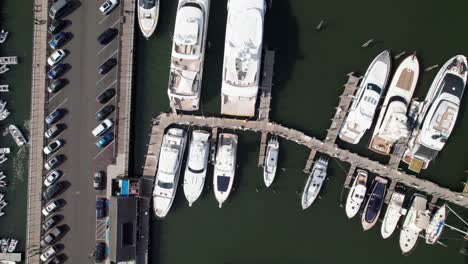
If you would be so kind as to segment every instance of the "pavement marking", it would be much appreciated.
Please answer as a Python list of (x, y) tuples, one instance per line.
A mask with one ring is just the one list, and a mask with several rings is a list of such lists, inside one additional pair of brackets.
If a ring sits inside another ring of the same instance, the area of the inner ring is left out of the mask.
[(97, 53), (98, 55), (102, 52), (111, 44), (112, 44), (112, 41), (106, 45)]
[(110, 28), (114, 27), (116, 24), (120, 22), (120, 17), (115, 23), (110, 26)]
[(117, 79), (115, 80), (104, 89), (101, 91), (99, 92), (101, 93), (105, 90), (106, 90), (116, 83), (117, 81)]
[(114, 56), (118, 51), (118, 49), (116, 49), (111, 55), (107, 57), (105, 61), (106, 61)]
[(60, 89), (58, 92), (54, 93), (52, 97), (51, 96), (47, 102), (47, 104), (51, 102), (55, 97), (61, 93), (63, 89)]
[(105, 15), (105, 17), (97, 24), (101, 24), (111, 16), (109, 15)]
[(58, 109), (64, 104), (68, 101), (68, 98), (67, 98), (59, 104), (53, 111), (49, 112), (50, 113)]
[(105, 79), (105, 78), (109, 73), (110, 72), (106, 73), (102, 78), (101, 76), (101, 80), (100, 78), (96, 83), (97, 86), (101, 81)]
[(103, 153), (106, 149), (114, 144), (115, 139), (110, 143), (103, 149), (97, 154), (93, 157), (93, 161), (95, 159)]

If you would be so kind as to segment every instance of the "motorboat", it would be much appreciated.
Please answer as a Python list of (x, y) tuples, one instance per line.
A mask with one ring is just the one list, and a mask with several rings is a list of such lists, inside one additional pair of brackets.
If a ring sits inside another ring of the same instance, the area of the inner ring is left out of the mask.
[(409, 169), (416, 172), (427, 168), (431, 160), (433, 160), (442, 149), (453, 131), (460, 108), (460, 103), (465, 89), (467, 78), (467, 60), (465, 56), (461, 55), (457, 55), (446, 62), (437, 74), (428, 92), (424, 101), (420, 103), (417, 117), (415, 127), (410, 137), (403, 161), (409, 165)]
[(2, 253), (6, 253), (8, 252), (8, 248), (10, 239), (8, 238), (2, 238), (0, 241), (0, 248)]
[(190, 206), (199, 198), (203, 190), (204, 185), (208, 166), (208, 162), (210, 145), (210, 133), (202, 130), (194, 130), (192, 134), (191, 142), (189, 147), (189, 151), (184, 177), (184, 181), (183, 188), (185, 196)]
[(13, 138), (16, 144), (20, 147), (28, 143), (26, 139), (17, 126), (16, 126), (12, 124), (10, 126), (9, 124), (8, 130), (10, 134)]
[(362, 217), (361, 221), (364, 231), (368, 230), (374, 226), (378, 221), (383, 204), (385, 199), (386, 191), (388, 180), (379, 176), (374, 179), (372, 186), (372, 191), (367, 201)]
[(10, 33), (2, 29), (0, 32), (0, 44), (3, 44), (7, 39), (9, 34)]
[(369, 146), (369, 149), (380, 154), (387, 155), (390, 153), (394, 144), (401, 139), (408, 138), (410, 133), (407, 115), (411, 99), (415, 90), (419, 74), (419, 62), (415, 54), (404, 59), (397, 69), (391, 82), (377, 121)]
[(8, 156), (7, 158), (6, 154), (1, 154), (0, 157), (0, 164), (2, 164), (8, 160)]
[(392, 235), (395, 230), (402, 215), (406, 213), (405, 209), (403, 209), (403, 203), (405, 198), (405, 194), (399, 191), (395, 190), (392, 194), (384, 217), (382, 222), (381, 229), (381, 234), (384, 239), (388, 238)]
[(279, 152), (279, 142), (277, 138), (278, 137), (272, 137), (268, 142), (267, 146), (265, 159), (264, 162), (264, 168), (263, 172), (264, 182), (267, 188), (271, 185), (275, 178), (276, 173), (277, 169), (277, 165)]
[(2, 121), (6, 119), (10, 114), (10, 113), (6, 107), (7, 103), (7, 102), (0, 100), (0, 121)]
[(213, 182), (215, 197), (219, 204), (219, 208), (221, 208), (223, 203), (226, 201), (232, 189), (235, 174), (236, 164), (236, 155), (237, 149), (238, 139), (237, 135), (226, 133), (220, 133), (218, 141), (218, 145), (216, 159), (214, 170)]
[(243, 116), (248, 116), (250, 117), (255, 115), (255, 107), (258, 91), (261, 73), (260, 69), (262, 54), (264, 22), (264, 17), (266, 9), (266, 5), (264, 0), (230, 0), (228, 3), (228, 11), (225, 40), (221, 92), (221, 113), (226, 115)]
[(10, 253), (14, 252), (14, 250), (15, 250), (17, 246), (18, 240), (14, 239), (11, 239), (9, 243), (7, 252)]
[(426, 229), (429, 223), (430, 214), (428, 210), (426, 210), (427, 198), (420, 194), (413, 194), (411, 205), (407, 212), (400, 234), (399, 243), (403, 254), (407, 254), (411, 252), (415, 247), (421, 231)]
[(6, 147), (8, 148), (0, 148), (0, 154), (10, 154), (10, 148)]
[(168, 87), (168, 95), (172, 106), (176, 109), (186, 111), (194, 111), (199, 109), (199, 105), (202, 83), (202, 78), (207, 35), (210, 0), (179, 0), (173, 39), (169, 80)]
[(153, 34), (157, 26), (159, 18), (160, 0), (138, 0), (138, 10), (137, 8), (139, 26), (143, 35), (147, 40)]
[(372, 125), (375, 113), (381, 97), (385, 90), (391, 69), (391, 58), (390, 51), (386, 50), (379, 54), (372, 62), (366, 72), (357, 90), (352, 104), (339, 133), (340, 139), (352, 144), (357, 144), (365, 133)]
[(437, 209), (435, 213), (434, 213), (430, 222), (426, 230), (426, 243), (431, 245), (436, 243), (441, 235), (443, 231), (447, 215), (447, 208), (445, 204), (444, 205)]
[(6, 64), (2, 64), (1, 66), (0, 64), (0, 74), (3, 74), (9, 71), (10, 69)]
[(320, 157), (318, 161), (314, 165), (306, 183), (302, 195), (301, 204), (303, 210), (307, 209), (316, 199), (318, 196), (324, 181), (326, 179), (327, 173), (328, 162), (328, 158), (324, 157)]
[(367, 183), (368, 175), (367, 171), (363, 170), (357, 170), (357, 175), (354, 180), (347, 197), (346, 205), (345, 210), (348, 218), (352, 218), (358, 213), (361, 206), (365, 198), (366, 193), (367, 189)]
[(159, 160), (158, 169), (155, 180), (155, 184), (153, 192), (153, 204), (156, 217), (163, 218), (166, 216), (170, 209), (174, 200), (178, 184), (181, 167), (183, 160), (187, 137), (186, 133), (183, 129), (175, 128), (170, 128), (164, 136), (161, 148)]

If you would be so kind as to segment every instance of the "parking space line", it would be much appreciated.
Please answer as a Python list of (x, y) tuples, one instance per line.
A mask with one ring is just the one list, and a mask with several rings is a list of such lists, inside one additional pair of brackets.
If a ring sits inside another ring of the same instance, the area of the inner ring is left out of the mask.
[(49, 101), (48, 99), (47, 104), (51, 102), (54, 98), (62, 92), (62, 89), (59, 89), (61, 90), (53, 94), (53, 96), (49, 98)]
[(113, 145), (115, 140), (114, 140), (109, 144), (97, 154), (93, 157), (93, 160), (97, 158), (99, 156), (109, 147)]
[(118, 49), (116, 49), (110, 56), (109, 55), (105, 61), (113, 57), (118, 51)]
[(111, 72), (109, 72), (107, 73), (103, 76), (102, 75), (101, 79), (99, 79), (96, 83), (97, 86), (101, 81), (105, 79), (105, 77)]
[(98, 55), (106, 49), (112, 42), (111, 42), (106, 45), (97, 53)]
[[(108, 106), (111, 102), (113, 102), (116, 97), (115, 95), (114, 97), (112, 97), (109, 101), (102, 105), (102, 106), (97, 112), (96, 110), (95, 117), (96, 115), (99, 111), (101, 111), (104, 107)], [(110, 117), (114, 112), (115, 110), (109, 115)]]
[(53, 111), (50, 112), (52, 112), (58, 109), (64, 104), (68, 101), (68, 98), (67, 98), (59, 104)]
[(100, 92), (100, 93), (105, 90), (106, 90), (116, 83), (117, 81), (118, 80), (114, 80), (111, 84), (109, 84), (106, 88), (101, 91)]
[(120, 17), (115, 23), (110, 26), (110, 28), (114, 27), (116, 24), (120, 22)]
[(101, 24), (111, 16), (109, 15), (105, 15), (105, 17), (97, 24)]

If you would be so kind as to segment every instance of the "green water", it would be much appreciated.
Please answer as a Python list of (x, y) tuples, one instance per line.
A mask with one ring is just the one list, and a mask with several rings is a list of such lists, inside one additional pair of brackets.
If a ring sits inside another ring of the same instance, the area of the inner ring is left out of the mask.
[[(261, 171), (257, 166), (259, 134), (235, 132), (240, 136), (235, 188), (227, 204), (219, 210), (211, 188), (189, 209), (180, 188), (169, 216), (163, 221), (153, 220), (152, 227), (151, 263), (338, 263), (467, 263), (467, 259), (457, 251), (464, 246), (456, 233), (447, 231), (444, 236), (448, 248), (429, 246), (421, 242), (414, 253), (407, 257), (401, 256), (397, 237), (387, 240), (380, 239), (380, 225), (364, 233), (358, 220), (347, 220), (343, 208), (337, 206), (347, 165), (333, 160), (329, 168), (330, 179), (324, 189), (323, 198), (305, 211), (300, 210), (300, 198), (295, 192), (302, 190), (306, 177), (302, 172), (309, 150), (282, 140), (279, 166), (286, 170), (280, 171), (273, 186), (276, 192), (262, 188), (257, 193), (257, 188), (263, 184)], [(404, 50), (409, 54), (416, 50), (423, 68), (436, 64), (442, 64), (449, 58), (459, 53), (468, 54), (465, 16), (456, 11), (468, 9), (468, 2), (455, 0), (439, 1), (339, 1), (275, 0), (266, 22), (265, 42), (276, 51), (272, 120), (303, 131), (319, 138), (324, 138), (348, 72), (355, 71), (362, 74), (372, 59), (384, 49), (391, 49), (394, 56)], [(156, 35), (146, 42), (140, 35), (137, 40), (137, 67), (134, 120), (134, 173), (140, 176), (150, 131), (150, 120), (162, 111), (167, 111), (169, 107), (166, 93), (171, 43), (177, 1), (164, 0), (161, 4), (161, 16)], [(211, 5), (208, 39), (210, 45), (206, 55), (202, 94), (202, 109), (199, 113), (218, 114), (226, 14), (226, 1), (214, 0)], [(464, 172), (468, 163), (466, 152), (467, 140), (462, 136), (468, 134), (468, 122), (464, 122), (468, 107), (466, 97), (455, 132), (435, 162), (422, 175), (447, 187), (460, 190), (467, 176)], [(423, 98), (437, 70), (421, 75), (416, 93), (417, 97)], [(363, 143), (345, 147), (363, 154), (370, 154)], [(366, 50), (360, 46), (370, 38), (376, 39), (376, 44)], [(326, 20), (325, 28), (318, 33), (314, 28), (322, 19)], [(452, 217), (449, 222), (455, 224), (459, 223)], [(385, 159), (371, 154), (373, 159)]]

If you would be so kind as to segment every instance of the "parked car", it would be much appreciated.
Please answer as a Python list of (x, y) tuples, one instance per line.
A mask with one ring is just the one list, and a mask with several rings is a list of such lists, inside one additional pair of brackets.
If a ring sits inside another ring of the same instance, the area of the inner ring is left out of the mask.
[(110, 43), (118, 34), (118, 30), (115, 28), (109, 28), (98, 36), (97, 41), (102, 45), (106, 45)]
[(48, 144), (43, 150), (44, 154), (48, 155), (55, 152), (61, 148), (64, 144), (63, 140), (59, 139)]
[(116, 90), (113, 88), (108, 88), (103, 92), (96, 98), (97, 102), (103, 104), (107, 103), (109, 100), (113, 98), (116, 93)]
[(47, 62), (49, 65), (50, 66), (54, 66), (56, 65), (64, 59), (66, 55), (66, 52), (62, 49), (58, 49), (52, 53), (49, 57), (47, 61)]
[(45, 166), (44, 164), (45, 169), (49, 171), (55, 168), (61, 164), (65, 159), (63, 155), (61, 154), (56, 156), (55, 156), (46, 161)]
[(114, 133), (110, 132), (108, 132), (101, 138), (96, 142), (96, 146), (100, 148), (104, 148), (105, 147), (110, 143), (113, 141), (114, 137)]
[(43, 200), (50, 200), (56, 197), (59, 193), (65, 189), (65, 184), (62, 182), (57, 182), (46, 189), (43, 193)]
[(64, 79), (55, 79), (49, 84), (47, 89), (49, 93), (55, 93), (57, 92), (66, 85), (67, 81)]
[(54, 256), (59, 252), (59, 247), (56, 245), (54, 245), (44, 250), (42, 254), (40, 255), (40, 259), (44, 262), (48, 260)]
[(54, 80), (58, 78), (64, 74), (66, 70), (66, 65), (61, 63), (57, 65), (56, 66), (49, 70), (47, 74), (48, 78)]
[(42, 210), (42, 214), (47, 217), (49, 215), (63, 206), (65, 203), (63, 199), (57, 199), (59, 200), (54, 200), (45, 205), (43, 209)]
[(108, 73), (111, 70), (117, 65), (117, 59), (115, 58), (110, 58), (107, 60), (102, 64), (98, 67), (98, 72), (103, 75)]
[(57, 109), (52, 112), (46, 117), (46, 123), (50, 125), (56, 122), (63, 117), (63, 113), (64, 114), (62, 109)]
[(104, 172), (100, 171), (98, 171), (94, 173), (93, 186), (94, 189), (97, 190), (102, 190), (104, 186), (104, 179), (105, 175)]
[(44, 221), (42, 225), (42, 228), (44, 232), (45, 232), (51, 228), (57, 225), (58, 222), (60, 222), (61, 218), (59, 215), (54, 215)]
[(96, 244), (95, 251), (95, 261), (99, 263), (105, 260), (106, 244), (104, 242), (100, 242)]
[(73, 7), (73, 1), (71, 0), (56, 0), (58, 1), (54, 1), (49, 10), (49, 16), (53, 19), (58, 19), (63, 17), (71, 11)]
[(55, 124), (49, 128), (45, 133), (45, 138), (50, 139), (56, 137), (59, 133), (63, 131), (63, 129), (62, 125), (58, 124), (59, 125)]
[(54, 183), (63, 175), (63, 172), (59, 170), (53, 170), (47, 174), (44, 180), (44, 185), (47, 187), (51, 186)]
[(48, 32), (51, 34), (55, 34), (59, 32), (63, 29), (64, 29), (67, 23), (66, 22), (66, 21), (60, 19), (56, 19), (51, 23), (50, 24), (48, 28)]
[(63, 254), (56, 256), (47, 262), (45, 263), (48, 264), (60, 264), (64, 263), (64, 258), (65, 260), (64, 254)]
[(92, 133), (94, 137), (98, 137), (105, 133), (108, 130), (113, 126), (113, 122), (111, 121), (112, 120), (106, 119), (98, 125), (95, 129), (93, 129)]
[(59, 240), (64, 233), (63, 228), (59, 227), (54, 227), (50, 232), (46, 234), (40, 242), (40, 246), (43, 248), (55, 243), (55, 242)]
[(50, 41), (49, 42), (49, 46), (53, 49), (61, 48), (64, 43), (66, 42), (67, 38), (67, 34), (63, 32), (59, 32), (58, 34), (54, 35)]
[(96, 113), (95, 118), (96, 120), (101, 121), (108, 117), (115, 109), (114, 105), (108, 105), (104, 107)]
[(103, 15), (107, 15), (111, 13), (114, 8), (118, 5), (118, 0), (106, 0), (100, 7), (99, 9), (102, 13)]
[(105, 206), (106, 202), (105, 198), (98, 198), (98, 200), (96, 202), (96, 215), (97, 219), (101, 219), (105, 217)]

